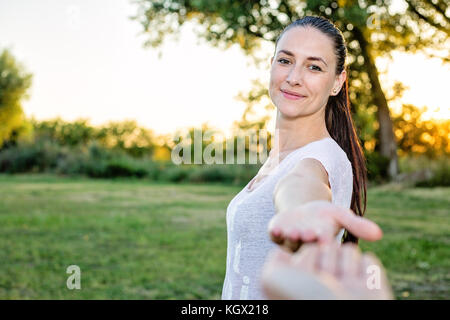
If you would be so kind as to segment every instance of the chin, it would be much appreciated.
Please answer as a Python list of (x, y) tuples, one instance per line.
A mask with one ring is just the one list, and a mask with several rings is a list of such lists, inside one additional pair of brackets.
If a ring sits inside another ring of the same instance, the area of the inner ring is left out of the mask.
[(300, 110), (294, 106), (284, 106), (280, 107), (277, 107), (278, 112), (287, 118), (294, 118), (300, 115)]

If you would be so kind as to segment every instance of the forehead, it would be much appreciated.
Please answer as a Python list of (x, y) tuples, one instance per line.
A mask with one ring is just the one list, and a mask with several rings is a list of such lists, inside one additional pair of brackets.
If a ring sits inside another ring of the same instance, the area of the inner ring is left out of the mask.
[(293, 27), (285, 32), (282, 36), (277, 45), (276, 52), (277, 54), (281, 49), (292, 51), (297, 57), (306, 56), (318, 56), (323, 58), (327, 63), (332, 62), (335, 60), (333, 44), (331, 39), (326, 35), (317, 29), (309, 27)]

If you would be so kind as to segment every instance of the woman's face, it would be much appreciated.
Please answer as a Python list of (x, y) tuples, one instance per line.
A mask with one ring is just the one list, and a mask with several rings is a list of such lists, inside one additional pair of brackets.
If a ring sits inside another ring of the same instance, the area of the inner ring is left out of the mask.
[[(284, 33), (277, 45), (275, 56), (271, 58), (271, 68), (269, 94), (278, 111), (287, 117), (307, 116), (324, 109), (330, 95), (337, 95), (346, 77), (345, 69), (340, 75), (335, 75), (336, 61), (332, 41), (326, 35), (314, 28), (308, 27), (293, 27)], [(283, 92), (288, 91), (302, 96), (294, 97)], [(338, 90), (333, 94), (333, 89)]]

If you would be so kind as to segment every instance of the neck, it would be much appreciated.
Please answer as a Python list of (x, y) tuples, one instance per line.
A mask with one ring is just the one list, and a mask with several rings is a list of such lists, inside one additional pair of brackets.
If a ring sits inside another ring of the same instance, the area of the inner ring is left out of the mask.
[(301, 147), (315, 141), (327, 138), (327, 137), (331, 138), (326, 126), (323, 113), (316, 113), (307, 117), (289, 118), (284, 117), (278, 110), (276, 120), (276, 124), (274, 138), (274, 142), (271, 151), (275, 154), (282, 154)]

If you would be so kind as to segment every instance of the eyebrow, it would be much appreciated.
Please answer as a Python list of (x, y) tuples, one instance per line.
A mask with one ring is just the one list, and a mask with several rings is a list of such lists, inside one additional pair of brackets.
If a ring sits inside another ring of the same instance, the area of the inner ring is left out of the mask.
[[(307, 60), (316, 61), (321, 61), (328, 67), (327, 63), (321, 58), (319, 57), (311, 56), (306, 58)], [(279, 54), (280, 53), (285, 53), (285, 54), (290, 56), (295, 57), (295, 56), (291, 51), (285, 50), (281, 50), (277, 53)]]

